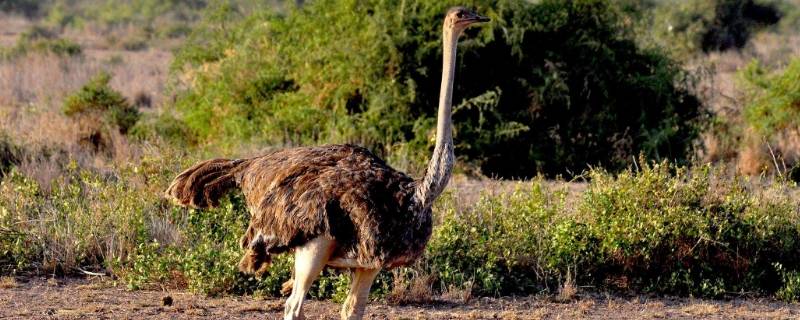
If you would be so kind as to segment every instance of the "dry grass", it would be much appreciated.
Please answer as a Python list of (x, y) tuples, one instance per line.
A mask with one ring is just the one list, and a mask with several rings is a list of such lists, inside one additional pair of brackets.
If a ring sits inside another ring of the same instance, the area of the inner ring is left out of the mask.
[(465, 283), (462, 287), (450, 286), (445, 290), (441, 294), (442, 299), (448, 301), (452, 301), (460, 303), (467, 303), (473, 299), (473, 286), (472, 282), (468, 282), (470, 283)]
[[(105, 70), (114, 75), (110, 85), (132, 101), (141, 100), (141, 96), (148, 97), (152, 106), (160, 106), (163, 102), (169, 64), (172, 58), (171, 49), (174, 45), (165, 45), (138, 51), (127, 51), (107, 44), (114, 39), (133, 37), (142, 32), (141, 28), (129, 25), (110, 29), (94, 28), (90, 26), (82, 29), (67, 29), (59, 36), (79, 43), (83, 49), (83, 56), (75, 57), (62, 57), (45, 53), (32, 53), (18, 58), (0, 62), (0, 106), (26, 106), (33, 105), (50, 111), (59, 109), (65, 96), (78, 88), (101, 70)], [(21, 17), (0, 15), (0, 45), (11, 46), (16, 42), (21, 34), (35, 24)]]
[[(45, 192), (49, 191), (51, 181), (63, 173), (63, 165), (75, 160), (82, 167), (103, 169), (114, 163), (126, 163), (138, 157), (142, 151), (130, 144), (125, 136), (115, 133), (111, 138), (110, 157), (87, 150), (79, 145), (79, 124), (65, 116), (61, 110), (65, 97), (78, 89), (101, 70), (107, 71), (113, 75), (110, 85), (146, 112), (155, 112), (165, 101), (164, 95), (171, 55), (167, 49), (149, 49), (135, 52), (113, 49), (107, 43), (109, 38), (122, 38), (129, 34), (141, 31), (130, 26), (107, 30), (87, 28), (77, 30), (68, 28), (61, 36), (77, 42), (84, 48), (82, 57), (64, 57), (48, 53), (34, 52), (14, 59), (0, 60), (0, 132), (6, 134), (16, 143), (25, 147), (27, 154), (20, 155), (21, 162), (18, 168), (23, 174), (36, 180)], [(0, 20), (0, 45), (14, 45), (21, 34), (32, 26), (32, 22), (20, 17), (1, 15)]]
[(163, 94), (167, 78), (167, 72), (171, 54), (166, 51), (153, 49), (135, 52), (99, 50), (84, 50), (84, 57), (63, 57), (46, 53), (34, 53), (15, 59), (0, 61), (0, 105), (9, 106), (25, 106), (34, 105), (50, 110), (59, 110), (65, 96), (79, 88), (102, 69), (113, 75), (110, 85), (131, 101), (136, 101), (137, 97), (148, 96), (151, 105), (159, 106), (164, 100)]
[(563, 283), (560, 287), (556, 296), (555, 299), (560, 302), (567, 302), (571, 301), (575, 299), (578, 293), (578, 289), (575, 283), (574, 278), (570, 272), (568, 272), (566, 277)]
[(769, 160), (766, 148), (757, 142), (755, 140), (744, 145), (738, 155), (737, 162), (736, 164), (738, 172), (747, 175), (758, 175), (769, 170)]
[(413, 303), (426, 303), (432, 301), (434, 296), (432, 286), (435, 278), (431, 275), (425, 274), (412, 277), (410, 281), (399, 273), (394, 273), (394, 285), (391, 292), (386, 297), (386, 301), (391, 304), (399, 305)]
[(0, 288), (5, 289), (9, 289), (16, 288), (18, 285), (16, 278), (15, 278), (11, 276), (4, 276), (0, 277)]
[(719, 305), (714, 304), (710, 303), (704, 303), (700, 302), (702, 303), (691, 304), (681, 309), (682, 312), (694, 317), (704, 317), (720, 313), (720, 309)]

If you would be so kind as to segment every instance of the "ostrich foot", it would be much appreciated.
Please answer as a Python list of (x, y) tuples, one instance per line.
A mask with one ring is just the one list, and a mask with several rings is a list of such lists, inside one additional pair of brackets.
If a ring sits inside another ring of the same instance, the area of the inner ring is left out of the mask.
[(318, 237), (295, 249), (294, 281), (293, 282), (292, 294), (286, 299), (284, 314), (284, 320), (296, 320), (305, 318), (302, 310), (305, 297), (313, 282), (317, 278), (329, 259), (334, 250), (335, 242), (331, 239), (323, 237)]
[(350, 291), (348, 296), (344, 303), (340, 313), (342, 320), (358, 320), (362, 319), (368, 298), (370, 288), (375, 278), (379, 274), (380, 268), (370, 269), (359, 268), (354, 271)]

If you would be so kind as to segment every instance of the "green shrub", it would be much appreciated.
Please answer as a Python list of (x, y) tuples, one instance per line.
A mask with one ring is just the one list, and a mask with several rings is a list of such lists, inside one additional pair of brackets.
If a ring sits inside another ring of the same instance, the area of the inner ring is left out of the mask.
[[(174, 67), (189, 89), (179, 95), (176, 108), (199, 142), (233, 146), (244, 140), (258, 144), (285, 145), (354, 142), (367, 146), (402, 168), (419, 168), (430, 148), (441, 70), (441, 17), (451, 2), (415, 1), (408, 3), (329, 0), (312, 2), (283, 16), (261, 10), (243, 18), (232, 6), (222, 6), (211, 12), (177, 55)], [(639, 49), (622, 26), (617, 8), (599, 0), (526, 2), (510, 0), (477, 1), (477, 9), (495, 19), (489, 24), (469, 30), (461, 43), (454, 112), (457, 154), (482, 167), (484, 174), (505, 177), (532, 176), (539, 172), (556, 175), (582, 171), (587, 164), (600, 164), (616, 169), (625, 167), (631, 156), (643, 152), (651, 158), (683, 158), (696, 132), (699, 102), (678, 84), (685, 80), (680, 68), (657, 51)]]
[(776, 294), (779, 299), (786, 301), (800, 301), (800, 272), (796, 271), (785, 271), (781, 263), (774, 263), (775, 267), (777, 271), (781, 276), (782, 280), (782, 285)]
[(52, 30), (39, 26), (35, 26), (20, 35), (16, 43), (13, 47), (7, 48), (1, 52), (0, 57), (7, 59), (23, 56), (31, 52), (48, 53), (66, 57), (69, 56), (78, 56), (82, 55), (82, 48), (79, 44), (67, 39), (58, 38), (57, 34)]
[(740, 72), (748, 97), (744, 113), (747, 125), (754, 128), (765, 137), (772, 137), (788, 130), (794, 130), (800, 127), (800, 59), (793, 59), (783, 70), (776, 72), (769, 72), (762, 68), (756, 60), (752, 62)]
[(118, 92), (108, 85), (112, 75), (101, 71), (76, 92), (66, 98), (62, 109), (65, 115), (77, 119), (81, 125), (81, 140), (90, 144), (96, 149), (105, 149), (110, 146), (112, 137), (111, 132), (113, 130), (125, 135), (136, 123), (140, 117), (140, 113), (137, 108), (133, 106)]
[(36, 181), (22, 175), (14, 169), (0, 184), (2, 195), (0, 199), (0, 269), (4, 274), (32, 271), (61, 274), (73, 274), (83, 268), (103, 270), (103, 263), (125, 255), (141, 240), (146, 228), (143, 213), (149, 208), (127, 183), (109, 181), (95, 174), (78, 169), (73, 165), (66, 175), (57, 177), (50, 191), (45, 193)]
[(556, 287), (572, 274), (577, 283), (605, 288), (715, 297), (731, 292), (755, 292), (777, 295), (786, 299), (796, 299), (796, 273), (800, 268), (800, 226), (798, 222), (798, 203), (789, 196), (791, 186), (780, 183), (765, 185), (739, 177), (728, 177), (719, 170), (706, 166), (691, 170), (662, 163), (644, 166), (640, 171), (627, 171), (617, 175), (593, 170), (587, 189), (570, 208), (564, 206), (566, 192), (548, 189), (542, 181), (533, 182), (530, 189), (520, 189), (509, 195), (485, 198), (464, 213), (445, 212), (443, 223), (437, 227), (426, 256), (429, 272), (438, 276), (437, 283), (441, 290), (463, 283), (471, 283), (475, 292), (481, 294), (529, 294)]
[[(438, 207), (443, 221), (436, 229), (429, 245), (425, 263), (429, 268), (428, 272), (437, 277), (438, 289), (444, 291), (453, 286), (462, 289), (471, 286), (474, 293), (484, 295), (527, 293), (537, 292), (543, 286), (552, 285), (552, 281), (560, 276), (551, 272), (576, 265), (581, 244), (570, 232), (579, 231), (566, 224), (565, 217), (560, 215), (565, 207), (563, 191), (554, 192), (545, 187), (543, 181), (538, 180), (509, 194), (496, 197), (485, 197), (466, 212), (455, 212), (453, 209), (457, 200), (451, 197)], [(565, 251), (562, 245), (572, 246)]]
[(142, 141), (151, 141), (159, 139), (185, 146), (187, 145), (196, 144), (196, 141), (190, 140), (191, 136), (185, 123), (178, 120), (174, 117), (168, 114), (161, 114), (157, 115), (145, 114), (143, 116), (130, 131), (130, 135)]

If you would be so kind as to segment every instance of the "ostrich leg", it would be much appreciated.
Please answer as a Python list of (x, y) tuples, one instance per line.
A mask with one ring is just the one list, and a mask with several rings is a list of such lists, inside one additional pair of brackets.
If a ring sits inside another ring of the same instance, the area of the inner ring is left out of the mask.
[(341, 320), (358, 320), (362, 319), (367, 301), (371, 285), (381, 269), (369, 269), (357, 268), (354, 272), (350, 291), (341, 311)]
[(302, 310), (303, 304), (305, 297), (313, 282), (317, 278), (329, 259), (334, 249), (334, 241), (323, 237), (320, 237), (310, 241), (301, 247), (295, 249), (294, 283), (292, 293), (287, 300), (285, 304), (284, 320), (305, 319)]

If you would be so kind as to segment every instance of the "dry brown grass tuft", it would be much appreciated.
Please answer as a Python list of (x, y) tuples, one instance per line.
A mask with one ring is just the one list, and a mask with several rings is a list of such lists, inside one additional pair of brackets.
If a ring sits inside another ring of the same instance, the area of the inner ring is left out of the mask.
[(460, 287), (453, 286), (449, 286), (441, 295), (442, 299), (459, 303), (468, 303), (472, 300), (473, 296), (473, 286), (472, 282), (469, 282)]
[(391, 304), (398, 305), (413, 303), (426, 303), (432, 301), (434, 296), (432, 287), (434, 280), (434, 276), (427, 274), (422, 274), (413, 277), (409, 280), (398, 273), (394, 273), (394, 288), (386, 297), (386, 301)]
[(15, 277), (10, 276), (4, 276), (0, 277), (0, 288), (5, 289), (10, 289), (15, 288), (19, 285), (18, 284)]
[(684, 307), (681, 310), (682, 312), (694, 317), (704, 317), (712, 315), (719, 314), (720, 310), (719, 306), (715, 304), (702, 302), (700, 303), (694, 303)]
[(737, 169), (741, 174), (748, 175), (758, 175), (769, 170), (769, 158), (767, 158), (767, 151), (766, 153), (763, 147), (756, 142), (746, 143), (737, 156)]
[(560, 287), (558, 293), (555, 297), (556, 301), (563, 302), (569, 302), (573, 300), (577, 297), (578, 292), (578, 288), (575, 283), (572, 274), (568, 272), (566, 277), (563, 283)]

